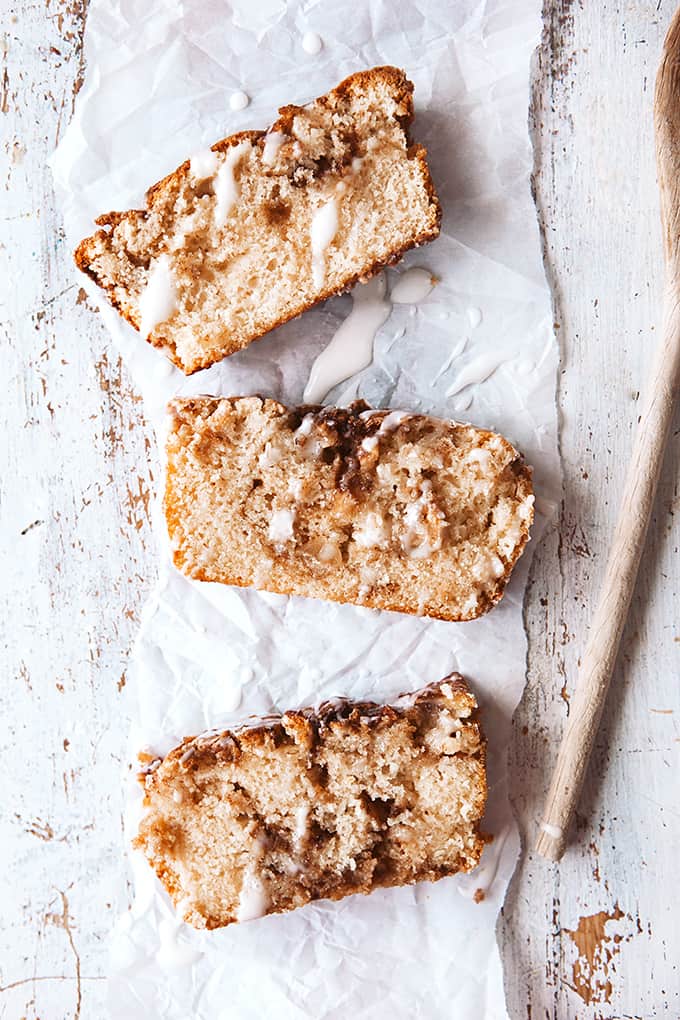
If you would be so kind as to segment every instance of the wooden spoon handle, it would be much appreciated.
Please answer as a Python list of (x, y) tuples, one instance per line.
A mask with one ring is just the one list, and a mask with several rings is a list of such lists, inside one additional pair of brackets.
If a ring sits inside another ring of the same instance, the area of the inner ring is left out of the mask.
[(567, 831), (579, 795), (613, 671), (619, 644), (633, 591), (672, 417), (675, 397), (680, 380), (680, 305), (674, 296), (667, 300), (663, 338), (656, 355), (639, 424), (603, 585), (581, 665), (576, 689), (548, 795), (536, 844), (536, 852), (551, 860), (559, 860), (564, 850)]

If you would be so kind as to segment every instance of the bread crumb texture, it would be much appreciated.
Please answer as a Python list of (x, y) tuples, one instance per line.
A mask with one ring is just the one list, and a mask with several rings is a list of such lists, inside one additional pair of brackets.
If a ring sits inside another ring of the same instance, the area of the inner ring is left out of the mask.
[(170, 405), (171, 422), (168, 439), (165, 510), (175, 565), (189, 577), (453, 620), (470, 620), (484, 613), (501, 598), (510, 574), (528, 539), (534, 504), (530, 470), (510, 443), (497, 434), (468, 425), (421, 415), (370, 409), (362, 400), (346, 408), (310, 406), (292, 408), (258, 397), (176, 399)]
[(462, 678), (454, 674), (388, 706), (337, 699), (318, 707), (250, 721), (233, 731), (214, 732), (187, 739), (165, 757), (148, 763), (141, 777), (145, 791), (145, 812), (136, 841), (168, 891), (183, 919), (199, 928), (214, 928), (296, 908), (314, 900), (369, 892), (378, 887), (402, 885), (469, 871), (477, 865), (485, 842), (478, 828), (486, 803), (485, 743), (476, 718), (476, 701)]
[(350, 76), (331, 92), (302, 107), (286, 106), (268, 132), (243, 132), (227, 138), (197, 154), (149, 190), (145, 209), (109, 213), (96, 220), (101, 229), (81, 242), (74, 255), (78, 266), (92, 277), (123, 316), (188, 375), (232, 353), (321, 300), (347, 289), (400, 259), (405, 251), (438, 236), (441, 212), (427, 166), (425, 149), (410, 142), (409, 126), (413, 118), (413, 84), (395, 67), (379, 67)]

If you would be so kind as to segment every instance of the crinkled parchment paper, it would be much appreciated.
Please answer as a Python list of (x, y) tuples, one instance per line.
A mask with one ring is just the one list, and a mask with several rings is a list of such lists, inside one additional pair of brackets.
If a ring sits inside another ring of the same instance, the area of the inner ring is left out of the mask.
[[(359, 395), (372, 404), (456, 416), (502, 431), (521, 448), (535, 468), (539, 513), (534, 542), (559, 492), (554, 392), (557, 354), (529, 179), (532, 157), (527, 125), (530, 56), (540, 34), (540, 0), (419, 0), (288, 4), (281, 0), (190, 0), (90, 0), (85, 43), (87, 75), (72, 123), (53, 161), (71, 244), (90, 232), (95, 214), (142, 203), (144, 189), (190, 154), (234, 130), (267, 127), (280, 104), (310, 100), (356, 69), (386, 62), (403, 66), (416, 85), (415, 139), (426, 144), (445, 214), (441, 238), (404, 261), (430, 269), (441, 281), (419, 306), (397, 305), (377, 336), (373, 365), (331, 392), (327, 402), (345, 403)], [(475, 874), (306, 908), (208, 934), (175, 924), (167, 898), (143, 861), (132, 854), (136, 900), (113, 934), (111, 1015), (128, 1020), (207, 1018), (478, 1018), (506, 1016), (494, 926), (518, 852), (518, 836), (508, 803), (506, 753), (511, 717), (522, 691), (526, 667), (521, 603), (529, 559), (525, 555), (500, 606), (478, 622), (454, 624), (190, 582), (172, 570), (157, 517), (162, 579), (147, 608), (134, 657), (133, 677), (138, 705), (131, 745), (162, 751), (183, 736), (258, 712), (313, 703), (334, 695), (387, 698), (459, 670), (469, 678), (481, 702), (489, 741), (490, 803), (485, 827), (495, 836)], [(350, 309), (348, 295), (328, 302), (211, 369), (186, 379), (105, 306), (101, 309), (146, 401), (148, 418), (162, 431), (164, 402), (175, 393), (268, 394), (289, 402), (300, 402), (311, 364)], [(325, 46), (316, 57), (305, 54), (301, 39), (307, 29), (320, 32)], [(231, 113), (228, 96), (240, 88), (252, 97), (248, 109)], [(128, 831), (133, 835), (140, 799), (131, 781)], [(391, 287), (401, 268), (386, 273)]]

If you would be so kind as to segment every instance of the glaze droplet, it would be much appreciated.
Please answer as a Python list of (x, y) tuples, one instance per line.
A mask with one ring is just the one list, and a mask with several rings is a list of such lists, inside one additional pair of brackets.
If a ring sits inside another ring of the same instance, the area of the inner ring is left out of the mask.
[(242, 700), (243, 693), (241, 683), (234, 681), (226, 681), (224, 696), (222, 707), (225, 712), (234, 712), (239, 706)]
[(472, 403), (472, 395), (468, 394), (458, 399), (455, 406), (455, 413), (461, 413), (469, 409)]
[(496, 353), (481, 354), (466, 364), (458, 374), (454, 382), (446, 391), (446, 396), (454, 396), (469, 386), (482, 384), (494, 374), (505, 362), (504, 355)]
[(315, 32), (309, 31), (304, 34), (302, 41), (303, 50), (310, 55), (317, 55), (323, 47), (323, 39)]
[(414, 267), (401, 273), (391, 292), (390, 296), (393, 303), (402, 304), (414, 304), (423, 300), (432, 290), (436, 281), (430, 272), (422, 268)]
[(229, 103), (232, 111), (239, 111), (245, 109), (249, 104), (250, 100), (248, 95), (244, 92), (239, 90), (233, 93), (230, 97)]
[(180, 942), (177, 937), (182, 927), (181, 921), (165, 919), (159, 921), (158, 929), (160, 940), (160, 944), (156, 953), (156, 960), (163, 970), (175, 970), (182, 967), (189, 967), (200, 959), (202, 953), (186, 942)]
[(467, 311), (468, 319), (472, 328), (477, 328), (481, 324), (482, 320), (482, 312), (478, 307), (470, 306)]
[(155, 369), (155, 374), (158, 379), (167, 379), (173, 374), (173, 365), (167, 358), (163, 357), (157, 362)]

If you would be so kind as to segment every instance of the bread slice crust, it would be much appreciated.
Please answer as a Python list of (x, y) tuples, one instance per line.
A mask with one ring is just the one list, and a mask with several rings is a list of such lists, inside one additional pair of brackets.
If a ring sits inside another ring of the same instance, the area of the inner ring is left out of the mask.
[(470, 620), (482, 615), (500, 600), (515, 564), (528, 541), (534, 503), (530, 469), (508, 440), (485, 429), (423, 415), (371, 409), (362, 400), (346, 408), (304, 406), (291, 408), (263, 397), (201, 398), (177, 399), (171, 403), (164, 507), (175, 566), (189, 577), (287, 594), (301, 595), (450, 620)]
[[(442, 212), (427, 165), (426, 149), (410, 141), (409, 130), (413, 117), (413, 86), (401, 70), (387, 66), (354, 73), (327, 94), (304, 106), (284, 106), (269, 131), (242, 131), (213, 144), (209, 152), (223, 169), (230, 152), (245, 151), (232, 170), (231, 187), (244, 193), (220, 228), (210, 219), (216, 208), (214, 185), (220, 170), (200, 180), (189, 159), (147, 191), (145, 208), (104, 214), (95, 221), (100, 229), (78, 245), (74, 255), (77, 266), (104, 291), (108, 300), (135, 329), (142, 329), (140, 303), (159, 259), (170, 260), (176, 295), (174, 311), (151, 328), (144, 338), (161, 350), (186, 374), (191, 374), (235, 352), (319, 302), (367, 280), (388, 265), (397, 263), (410, 248), (437, 238)], [(337, 202), (340, 224), (326, 251), (331, 264), (318, 285), (310, 282), (310, 219), (325, 201)], [(377, 118), (375, 132), (389, 158), (384, 181), (373, 182), (370, 171), (381, 165), (370, 140), (351, 120), (372, 95), (387, 97), (385, 114)], [(410, 187), (412, 194), (380, 244), (376, 216), (390, 217), (389, 174), (398, 192)], [(254, 262), (252, 249), (264, 239), (272, 242), (268, 264)], [(239, 232), (239, 216), (247, 204), (252, 229)], [(351, 240), (356, 223), (366, 223), (364, 245)], [(282, 262), (295, 260), (296, 274), (285, 276)], [(265, 158), (272, 139), (284, 142)], [(272, 302), (258, 314), (256, 307), (273, 294)]]
[(242, 726), (186, 739), (162, 759), (146, 756), (140, 778), (145, 790), (144, 815), (134, 845), (143, 851), (185, 921), (199, 928), (213, 928), (293, 909), (320, 898), (335, 899), (384, 887), (408, 884), (472, 870), (478, 863), (486, 839), (478, 827), (486, 805), (486, 744), (479, 724), (476, 701), (460, 674), (453, 674), (415, 693), (402, 696), (390, 705), (336, 699), (319, 706), (246, 721)]

